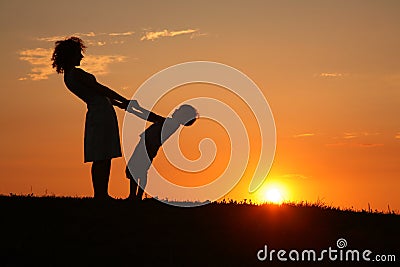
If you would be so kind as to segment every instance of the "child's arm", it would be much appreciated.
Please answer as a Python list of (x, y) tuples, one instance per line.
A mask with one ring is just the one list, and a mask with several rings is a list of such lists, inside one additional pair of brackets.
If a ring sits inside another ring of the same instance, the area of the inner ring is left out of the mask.
[(133, 101), (131, 106), (137, 110), (132, 109), (128, 109), (127, 112), (131, 113), (143, 119), (151, 122), (155, 122), (164, 121), (165, 119), (165, 118), (150, 111), (140, 106), (137, 101)]

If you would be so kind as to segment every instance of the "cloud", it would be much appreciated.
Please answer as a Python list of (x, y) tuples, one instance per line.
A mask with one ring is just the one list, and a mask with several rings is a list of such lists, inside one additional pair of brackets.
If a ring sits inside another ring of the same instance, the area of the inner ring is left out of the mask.
[(302, 174), (294, 173), (290, 173), (288, 174), (284, 174), (277, 177), (277, 178), (282, 179), (302, 179), (300, 180), (307, 179), (311, 178)]
[(151, 41), (158, 39), (162, 37), (172, 37), (180, 35), (189, 34), (193, 34), (198, 32), (198, 29), (186, 29), (188, 30), (172, 31), (167, 30), (159, 31), (149, 31), (145, 33), (144, 34), (141, 38), (140, 40), (142, 41), (147, 40), (153, 40)]
[(84, 39), (85, 43), (89, 45), (90, 46), (103, 46), (107, 44), (123, 44), (124, 42), (123, 40), (119, 40), (119, 38), (127, 37), (133, 35), (135, 31), (129, 31), (125, 32), (121, 32), (103, 33), (97, 33), (93, 32), (81, 33), (78, 32), (70, 34), (63, 35), (59, 35), (44, 37), (40, 37), (36, 39), (40, 41), (50, 42), (54, 43), (55, 41), (62, 40), (70, 36), (75, 36)]
[(51, 61), (52, 49), (38, 48), (33, 49), (29, 49), (25, 50), (19, 52), (19, 59), (23, 61), (27, 61), (31, 66), (31, 71), (26, 75), (29, 77), (23, 77), (19, 78), (20, 82), (28, 79), (36, 81), (48, 79), (48, 76), (54, 72), (51, 66)]
[(89, 40), (85, 39), (87, 40), (84, 40), (85, 45), (89, 46), (90, 47), (98, 46), (99, 47), (105, 46), (108, 42), (104, 41)]
[(108, 67), (111, 64), (116, 63), (123, 62), (127, 59), (126, 58), (125, 56), (117, 55), (88, 55), (82, 63), (82, 68), (83, 68), (87, 71), (96, 75), (104, 75), (108, 73), (109, 72)]
[[(52, 74), (56, 74), (55, 70), (51, 66), (51, 58), (53, 50), (54, 49), (37, 48), (33, 49), (29, 49), (25, 50), (19, 52), (19, 59), (27, 62), (31, 65), (31, 69), (26, 77), (20, 77), (18, 80), (22, 81), (29, 80), (37, 81), (42, 80), (46, 80)], [(115, 63), (122, 62), (127, 58), (119, 55), (87, 55), (82, 63), (82, 64), (87, 71), (92, 73), (96, 75), (103, 75), (108, 73), (108, 65)]]
[(58, 35), (60, 36), (53, 36), (45, 37), (41, 37), (37, 38), (38, 41), (53, 42), (60, 40), (62, 40), (66, 38), (66, 36), (62, 36)]
[(395, 139), (400, 139), (400, 132), (397, 132), (395, 136)]
[(360, 134), (363, 136), (376, 136), (382, 134), (378, 132), (361, 132)]
[(347, 76), (347, 74), (339, 73), (322, 73), (318, 74), (319, 77), (330, 78), (340, 78), (346, 76)]
[(50, 42), (54, 42), (59, 40), (63, 40), (67, 37), (69, 36), (84, 37), (96, 37), (97, 35), (93, 32), (90, 32), (86, 33), (76, 33), (64, 35), (63, 36), (59, 35), (46, 37), (41, 37), (37, 38), (37, 40), (42, 41)]
[(110, 33), (107, 35), (112, 36), (129, 36), (134, 34), (134, 32), (132, 31), (127, 31), (129, 32), (114, 33)]
[(78, 36), (85, 36), (90, 37), (94, 37), (97, 35), (93, 32), (88, 32), (90, 33), (77, 33)]
[(294, 138), (305, 137), (311, 137), (316, 135), (313, 133), (303, 133), (301, 134), (293, 135)]
[(344, 133), (343, 139), (351, 139), (359, 137), (360, 136), (356, 133)]
[(380, 147), (385, 145), (381, 143), (380, 143), (360, 143), (356, 145), (359, 147), (363, 148), (367, 148)]
[(385, 145), (381, 143), (360, 143), (342, 142), (338, 142), (336, 143), (330, 143), (325, 145), (328, 147), (345, 147), (362, 148), (368, 148), (381, 147)]
[(125, 43), (125, 41), (121, 40), (117, 40), (109, 42), (111, 44), (115, 44), (120, 45)]
[(378, 132), (345, 132), (342, 137), (344, 139), (350, 139), (362, 137), (375, 136), (382, 134)]
[(364, 148), (369, 148), (378, 147), (385, 146), (383, 145), (385, 144), (378, 142), (382, 140), (376, 137), (380, 135), (383, 133), (377, 132), (372, 132), (364, 131), (362, 132), (344, 132), (341, 136), (331, 138), (337, 140), (337, 142), (325, 144), (325, 146), (330, 147), (341, 147)]
[[(113, 32), (105, 33), (107, 32), (99, 33), (92, 32), (82, 33), (77, 32), (71, 34), (59, 35), (40, 37), (35, 40), (54, 43), (55, 41), (62, 40), (70, 36), (76, 36), (84, 39), (85, 43), (91, 46), (103, 46), (107, 44), (112, 44), (116, 45), (125, 43), (126, 38), (131, 36), (136, 33), (133, 31), (127, 31), (123, 32)], [(191, 39), (198, 37), (208, 35), (205, 33), (200, 33), (198, 29), (188, 29), (176, 31), (171, 31), (166, 29), (162, 31), (146, 31), (140, 39), (141, 41), (148, 40), (155, 40), (164, 37), (172, 37), (180, 35), (185, 35), (190, 34)]]
[(208, 33), (201, 33), (197, 31), (197, 32), (192, 33), (190, 37), (190, 39), (192, 39), (203, 36), (208, 36)]

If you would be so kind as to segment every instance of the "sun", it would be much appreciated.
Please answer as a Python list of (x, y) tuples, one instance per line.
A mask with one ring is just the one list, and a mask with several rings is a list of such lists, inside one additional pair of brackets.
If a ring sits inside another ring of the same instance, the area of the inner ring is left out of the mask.
[(268, 185), (267, 185), (261, 193), (261, 198), (264, 202), (276, 204), (281, 204), (285, 201), (287, 196), (285, 186), (279, 183), (273, 183)]
[(265, 201), (270, 202), (276, 204), (281, 204), (283, 201), (284, 200), (283, 197), (281, 190), (276, 187), (270, 187), (265, 193), (265, 197), (264, 195)]
[(289, 201), (290, 197), (290, 189), (289, 185), (281, 181), (277, 181), (277, 180), (272, 181), (270, 180), (260, 188), (257, 194), (257, 199), (260, 204), (268, 203), (277, 204), (281, 204), (287, 201)]

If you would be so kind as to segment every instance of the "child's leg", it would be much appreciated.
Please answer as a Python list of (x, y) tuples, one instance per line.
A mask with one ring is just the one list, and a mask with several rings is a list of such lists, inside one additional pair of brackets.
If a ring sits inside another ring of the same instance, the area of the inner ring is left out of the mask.
[(147, 183), (147, 174), (142, 176), (144, 177), (139, 179), (139, 184), (140, 186), (138, 188), (137, 198), (138, 200), (142, 200), (142, 198), (144, 191), (145, 188)]
[(128, 198), (129, 199), (134, 199), (136, 198), (136, 194), (138, 186), (138, 185), (136, 181), (133, 177), (128, 167), (126, 167), (126, 176), (130, 181), (130, 192)]
[(131, 178), (133, 179), (130, 179), (130, 193), (128, 199), (136, 199), (137, 189), (138, 189), (138, 185), (135, 179)]

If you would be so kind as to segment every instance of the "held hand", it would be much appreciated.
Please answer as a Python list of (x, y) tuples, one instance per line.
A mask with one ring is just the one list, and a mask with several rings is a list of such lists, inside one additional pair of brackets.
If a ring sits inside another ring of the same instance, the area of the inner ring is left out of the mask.
[(119, 107), (124, 110), (127, 110), (128, 106), (130, 101), (128, 99), (124, 99), (126, 100), (122, 102)]
[(136, 109), (140, 109), (140, 106), (137, 100), (131, 100), (131, 103), (132, 107)]

